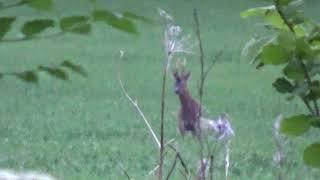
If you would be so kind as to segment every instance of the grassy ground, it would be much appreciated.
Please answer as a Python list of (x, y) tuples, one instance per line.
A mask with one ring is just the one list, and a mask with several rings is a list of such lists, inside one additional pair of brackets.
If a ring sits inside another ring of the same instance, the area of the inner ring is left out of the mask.
[[(59, 38), (7, 44), (0, 44), (1, 63), (0, 72), (23, 70), (39, 64), (54, 64), (68, 58), (86, 67), (90, 76), (85, 79), (73, 74), (69, 82), (61, 82), (42, 73), (39, 85), (27, 84), (13, 78), (5, 78), (0, 81), (1, 100), (0, 105), (0, 168), (33, 169), (48, 172), (62, 179), (125, 179), (117, 163), (121, 163), (135, 179), (154, 179), (145, 175), (156, 165), (158, 154), (153, 142), (140, 118), (122, 94), (116, 78), (118, 64), (122, 66), (123, 78), (128, 88), (129, 93), (138, 99), (139, 103), (155, 129), (159, 129), (160, 86), (162, 61), (161, 36), (162, 28), (160, 24), (156, 23), (152, 25), (139, 24), (140, 36), (134, 37), (100, 25), (95, 26), (93, 34), (87, 37), (69, 35)], [(192, 33), (192, 7), (199, 9), (207, 59), (212, 57), (217, 50), (224, 49), (223, 60), (214, 67), (207, 84), (204, 102), (212, 118), (223, 112), (227, 112), (231, 115), (236, 134), (232, 143), (231, 154), (231, 179), (274, 179), (272, 161), (273, 146), (272, 135), (272, 123), (275, 116), (280, 113), (287, 115), (306, 111), (299, 102), (287, 103), (270, 85), (279, 72), (268, 68), (258, 72), (240, 57), (240, 51), (245, 42), (255, 31), (255, 27), (250, 26), (249, 22), (240, 19), (239, 14), (243, 9), (260, 4), (255, 1), (234, 2), (230, 0), (222, 1), (207, 0), (196, 3), (187, 0), (165, 1), (132, 1), (118, 0), (105, 2), (101, 1), (98, 5), (114, 10), (128, 10), (151, 18), (158, 22), (157, 6), (165, 9), (174, 16), (186, 33)], [(319, 173), (302, 166), (301, 155), (304, 145), (311, 142), (315, 136), (307, 135), (289, 142), (289, 169), (286, 179), (319, 179)], [(167, 139), (177, 136), (176, 117), (178, 102), (172, 90), (172, 81), (169, 77), (167, 102), (166, 135)], [(85, 1), (71, 0), (66, 3), (62, 1), (57, 1), (57, 7), (52, 12), (42, 14), (46, 16), (59, 16), (87, 12), (89, 8)], [(193, 155), (196, 151), (195, 142), (190, 136), (184, 139), (177, 137), (182, 153), (191, 165), (197, 161)], [(198, 69), (195, 57), (191, 57), (187, 65), (193, 73), (190, 85), (191, 92), (196, 93)], [(37, 13), (24, 9), (17, 11), (9, 11), (5, 14), (19, 14), (24, 18), (32, 18)], [(306, 7), (310, 16), (315, 15), (320, 4), (316, 3)], [(117, 54), (120, 49), (126, 50), (126, 58), (120, 61)], [(216, 176), (221, 179), (222, 168), (217, 167)], [(179, 173), (175, 173), (175, 179), (179, 179)]]

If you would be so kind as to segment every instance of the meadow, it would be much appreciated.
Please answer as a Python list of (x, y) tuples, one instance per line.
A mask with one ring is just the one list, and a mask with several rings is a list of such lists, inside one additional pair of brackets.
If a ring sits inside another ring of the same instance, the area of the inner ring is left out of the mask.
[[(134, 179), (155, 179), (147, 175), (158, 163), (158, 151), (139, 115), (124, 96), (117, 80), (117, 74), (120, 66), (123, 80), (130, 95), (137, 99), (142, 109), (158, 134), (160, 125), (160, 89), (163, 60), (162, 36), (163, 28), (157, 11), (158, 7), (167, 10), (182, 28), (184, 33), (194, 35), (194, 24), (192, 20), (192, 10), (195, 6), (199, 11), (206, 58), (210, 60), (219, 50), (223, 49), (223, 55), (210, 74), (205, 87), (204, 102), (210, 118), (217, 117), (221, 112), (226, 112), (230, 115), (235, 134), (232, 140), (231, 151), (230, 179), (244, 180), (253, 179), (275, 179), (273, 175), (275, 168), (272, 164), (272, 157), (274, 150), (272, 127), (274, 119), (278, 114), (289, 115), (299, 112), (306, 112), (305, 108), (299, 101), (287, 102), (284, 96), (279, 95), (270, 84), (280, 71), (267, 67), (262, 70), (257, 70), (249, 64), (249, 60), (240, 55), (243, 47), (253, 34), (263, 31), (261, 26), (255, 25), (253, 20), (242, 20), (238, 14), (245, 9), (265, 3), (260, 1), (207, 0), (199, 2), (184, 0), (148, 0), (133, 1), (117, 0), (106, 1), (100, 0), (97, 5), (116, 11), (130, 11), (155, 20), (152, 24), (137, 22), (140, 34), (135, 36), (124, 33), (97, 23), (89, 36), (66, 35), (61, 37), (28, 41), (16, 43), (0, 43), (0, 72), (20, 71), (42, 64), (53, 64), (69, 59), (85, 67), (88, 73), (87, 79), (72, 73), (68, 81), (58, 80), (42, 73), (38, 84), (29, 84), (8, 76), (0, 80), (0, 168), (8, 168), (18, 170), (36, 170), (47, 172), (60, 179), (126, 179), (119, 165), (123, 166)], [(196, 143), (191, 136), (180, 138), (177, 129), (177, 112), (180, 104), (173, 90), (173, 80), (169, 77), (167, 89), (165, 129), (166, 139), (176, 138), (182, 154), (188, 161), (190, 167), (196, 163), (194, 155), (197, 151)], [(286, 164), (286, 179), (295, 180), (311, 180), (320, 179), (320, 172), (303, 165), (301, 153), (305, 145), (315, 140), (319, 133), (314, 131), (299, 138), (290, 139), (287, 145), (288, 164)], [(67, 1), (57, 0), (55, 8), (49, 12), (36, 12), (28, 9), (10, 10), (3, 14), (17, 14), (23, 18), (32, 18), (37, 15), (61, 17), (67, 15), (88, 12), (90, 8), (85, 0), (71, 0)], [(194, 96), (197, 92), (199, 69), (198, 55), (189, 55), (186, 67), (192, 71), (192, 75), (189, 88)], [(316, 1), (310, 1), (304, 6), (308, 16), (318, 18), (320, 3)], [(215, 170), (216, 179), (222, 179), (222, 168), (218, 166)], [(172, 162), (173, 156), (169, 152), (167, 156), (166, 167)], [(125, 50), (124, 59), (119, 59), (119, 50)], [(177, 170), (173, 179), (182, 179)]]

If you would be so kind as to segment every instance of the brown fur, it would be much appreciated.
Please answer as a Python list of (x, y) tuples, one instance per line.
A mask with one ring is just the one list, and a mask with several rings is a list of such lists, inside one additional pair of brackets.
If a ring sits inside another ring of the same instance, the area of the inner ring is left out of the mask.
[(200, 107), (199, 103), (194, 99), (192, 97), (189, 92), (187, 88), (187, 81), (190, 75), (190, 73), (188, 73), (184, 74), (184, 73), (180, 74), (176, 71), (174, 72), (175, 84), (175, 91), (179, 98), (181, 106), (180, 109), (178, 117), (179, 121), (179, 129), (181, 134), (184, 135), (187, 131), (191, 131), (193, 135), (197, 135), (199, 131), (199, 127), (200, 117), (199, 118)]

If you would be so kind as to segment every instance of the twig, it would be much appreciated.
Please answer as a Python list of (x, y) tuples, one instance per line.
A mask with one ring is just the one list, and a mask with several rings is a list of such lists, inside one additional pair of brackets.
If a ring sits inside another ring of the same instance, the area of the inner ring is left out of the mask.
[(223, 50), (220, 50), (215, 56), (214, 60), (212, 61), (209, 67), (208, 67), (204, 73), (204, 81), (206, 79), (210, 71), (211, 71), (215, 64), (219, 59), (222, 55), (223, 54)]
[(164, 155), (163, 157), (164, 149), (164, 124), (165, 106), (165, 97), (166, 81), (167, 71), (169, 63), (168, 60), (166, 66), (165, 65), (163, 69), (162, 86), (161, 99), (160, 120), (160, 149), (159, 166), (159, 174), (158, 179), (161, 180), (162, 180), (163, 167)]
[(172, 165), (166, 178), (166, 180), (170, 180), (169, 179), (173, 172), (176, 166), (176, 163), (178, 159), (178, 153), (177, 153), (174, 160)]
[(158, 165), (147, 174), (149, 175), (153, 174), (159, 167), (159, 165)]
[(189, 174), (189, 171), (187, 166), (180, 153), (172, 144), (169, 144), (168, 147), (172, 149), (176, 153), (181, 164), (184, 169), (185, 173), (188, 174)]
[[(201, 37), (200, 26), (198, 15), (196, 10), (195, 8), (193, 14), (195, 25), (197, 38), (198, 40), (199, 49), (200, 53), (199, 61), (200, 59), (200, 71), (201, 69), (200, 79), (199, 96), (200, 106), (198, 118), (199, 118), (199, 120), (202, 115), (202, 99), (203, 95), (204, 79), (205, 81), (204, 74), (204, 55)], [(200, 161), (201, 165), (200, 169), (201, 173), (200, 178), (202, 180), (202, 179), (205, 180), (205, 170), (203, 160), (203, 146), (202, 137), (201, 139), (202, 134), (200, 126), (200, 124), (198, 121), (198, 129), (199, 131), (198, 138), (200, 145)]]
[(159, 140), (156, 135), (149, 122), (142, 111), (141, 110), (137, 102), (132, 99), (125, 89), (119, 73), (118, 77), (119, 83), (123, 92), (128, 100), (129, 100), (138, 112), (139, 114), (142, 118), (147, 126), (148, 129), (157, 145), (158, 148), (160, 149), (161, 146)]
[(121, 169), (123, 173), (124, 173), (128, 180), (132, 180), (132, 179), (127, 171), (122, 165), (119, 161), (118, 165)]
[(213, 159), (214, 161), (214, 156), (212, 155), (210, 155), (210, 163), (209, 172), (210, 180), (213, 180), (213, 161), (214, 163)]
[[(281, 7), (280, 2), (279, 0), (274, 0), (275, 5), (276, 9), (276, 10), (283, 21), (292, 33), (296, 33), (294, 29), (294, 25), (290, 22), (289, 21), (286, 17)], [(310, 93), (313, 93), (313, 90), (311, 89), (312, 83), (312, 81), (307, 69), (306, 66), (301, 58), (297, 58), (303, 70), (305, 78), (306, 78), (308, 85), (310, 89)], [(315, 110), (315, 115), (319, 116), (320, 114), (317, 101), (316, 99), (313, 99), (313, 103), (314, 107)], [(308, 104), (307, 106), (308, 108), (311, 113), (314, 113), (313, 111), (310, 111)], [(304, 101), (305, 105), (307, 103), (302, 99)]]

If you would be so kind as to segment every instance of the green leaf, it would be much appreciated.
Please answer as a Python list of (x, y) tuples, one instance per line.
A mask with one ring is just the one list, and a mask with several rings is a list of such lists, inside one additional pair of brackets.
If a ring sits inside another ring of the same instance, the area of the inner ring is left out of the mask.
[(294, 87), (286, 78), (282, 77), (282, 78), (275, 79), (277, 80), (272, 84), (278, 92), (283, 93), (291, 93), (293, 91)]
[(320, 151), (320, 143), (315, 143), (310, 145), (304, 150), (303, 157), (304, 163), (312, 167), (314, 167), (319, 168), (320, 166), (320, 155), (319, 157)]
[(23, 0), (22, 2), (27, 4), (29, 6), (35, 9), (40, 10), (48, 10), (52, 8), (53, 4), (53, 0)]
[(320, 128), (320, 117), (314, 116), (312, 118), (312, 122), (311, 123), (312, 127), (316, 128)]
[(138, 34), (137, 28), (136, 27), (133, 23), (132, 21), (131, 21), (123, 15), (121, 14), (116, 15), (113, 13), (109, 11), (105, 10), (95, 10), (92, 14), (94, 18), (95, 21), (100, 21), (104, 22), (109, 25), (115, 28), (128, 33), (134, 34)]
[(313, 80), (315, 81), (312, 81), (309, 90), (310, 88), (310, 91), (306, 97), (308, 101), (316, 100), (320, 98), (320, 82), (317, 80)]
[(290, 56), (288, 52), (282, 46), (270, 43), (264, 46), (262, 51), (261, 54), (262, 61), (264, 64), (268, 64), (277, 65), (287, 63), (290, 57)]
[(296, 51), (298, 58), (303, 59), (313, 59), (314, 55), (314, 53), (311, 48), (307, 41), (303, 38), (299, 38), (298, 40), (297, 38), (296, 45)]
[(8, 31), (10, 31), (12, 23), (16, 20), (16, 17), (0, 17), (0, 40), (5, 36)]
[(295, 25), (293, 29), (294, 29), (295, 32), (297, 37), (302, 37), (306, 36), (307, 33), (305, 27), (301, 24), (297, 24), (299, 25)]
[(257, 62), (260, 58), (259, 54), (261, 53), (263, 45), (264, 46), (269, 40), (270, 42), (270, 38), (261, 37), (263, 38), (257, 37), (253, 37), (245, 44), (241, 52), (241, 55), (242, 57), (250, 60), (250, 64), (253, 64)]
[(60, 27), (62, 31), (70, 32), (80, 34), (88, 34), (91, 30), (91, 25), (88, 23), (89, 17), (85, 16), (71, 16), (69, 17), (65, 17), (60, 20)]
[(310, 42), (315, 41), (320, 41), (320, 27), (316, 26), (317, 27), (313, 27), (313, 28), (309, 34), (309, 37), (308, 38)]
[(280, 5), (287, 5), (294, 0), (280, 0), (278, 1)]
[(2, 74), (4, 73), (0, 73), (0, 79), (2, 79), (4, 75)]
[(124, 11), (123, 16), (129, 19), (132, 19), (141, 21), (147, 23), (151, 23), (152, 21), (150, 19), (143, 16), (137, 15), (133, 13), (129, 12), (125, 12)]
[(21, 31), (26, 37), (30, 37), (40, 33), (42, 32), (46, 29), (50, 27), (54, 27), (54, 21), (50, 19), (36, 19), (38, 20), (29, 21), (24, 24)]
[(289, 52), (293, 51), (293, 49), (294, 51), (296, 47), (295, 43), (296, 45), (296, 39), (295, 34), (289, 31), (285, 31), (281, 30), (277, 38), (277, 40), (278, 44), (288, 51)]
[(89, 34), (91, 31), (91, 26), (88, 22), (87, 24), (79, 24), (78, 26), (71, 29), (70, 32), (78, 34), (84, 34), (82, 35)]
[(64, 80), (68, 80), (68, 76), (63, 70), (59, 68), (51, 67), (39, 66), (38, 69), (46, 72), (50, 75), (59, 79)]
[(292, 62), (291, 60), (283, 70), (283, 73), (287, 78), (295, 80), (301, 80), (305, 78), (304, 70), (303, 69), (301, 65), (301, 63), (300, 63), (296, 60), (292, 60)]
[(16, 77), (26, 82), (35, 83), (39, 82), (38, 81), (38, 77), (34, 71), (23, 71), (25, 72), (17, 73), (15, 75)]
[(261, 7), (253, 8), (249, 9), (245, 11), (240, 14), (241, 17), (244, 18), (255, 16), (259, 16), (267, 14), (265, 13), (269, 11), (275, 10), (275, 6), (273, 5), (270, 6)]
[(68, 68), (73, 71), (85, 77), (87, 77), (87, 74), (83, 67), (82, 67), (79, 65), (74, 64), (71, 62), (67, 60), (66, 60), (62, 62), (61, 65), (67, 68)]
[(281, 121), (280, 130), (283, 133), (287, 135), (296, 136), (302, 135), (304, 133), (308, 131), (311, 126), (311, 124), (310, 117), (305, 115), (298, 115), (284, 119)]
[(288, 30), (287, 24), (286, 26), (283, 20), (277, 11), (268, 11), (265, 15), (265, 20), (273, 27), (277, 29), (289, 31)]

